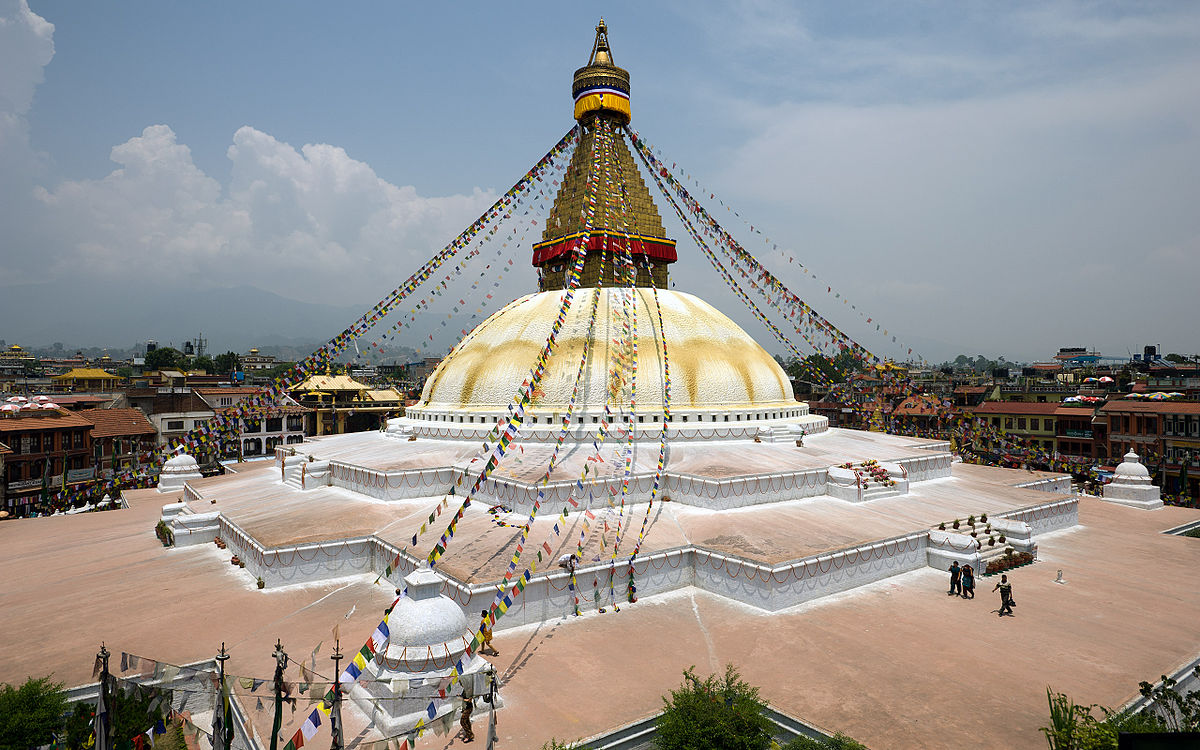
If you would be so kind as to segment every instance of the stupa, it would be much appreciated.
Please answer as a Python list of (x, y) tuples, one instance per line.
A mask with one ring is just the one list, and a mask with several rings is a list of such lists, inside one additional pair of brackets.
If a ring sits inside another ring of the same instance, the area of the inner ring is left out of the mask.
[(1108, 501), (1149, 510), (1162, 507), (1161, 489), (1153, 484), (1148, 470), (1140, 461), (1140, 457), (1131, 451), (1123, 456), (1123, 461), (1115, 468), (1112, 481), (1103, 487), (1103, 498)]
[[(610, 135), (630, 122), (630, 75), (614, 63), (604, 20), (600, 20), (588, 64), (575, 72), (573, 80), (574, 115), (583, 132), (554, 201), (540, 242), (533, 246), (532, 262), (538, 273), (538, 292), (518, 298), (478, 326), (458, 344), (427, 379), (419, 402), (390, 424), (391, 435), (478, 440), (504, 415), (548, 338), (566, 294), (574, 296), (553, 355), (520, 431), (524, 441), (555, 440), (569, 411), (572, 415), (567, 440), (591, 441), (599, 423), (606, 419), (627, 422), (635, 440), (659, 440), (665, 428), (669, 441), (771, 439), (791, 440), (827, 429), (828, 419), (809, 414), (807, 405), (796, 401), (789, 378), (777, 362), (735, 322), (697, 296), (669, 289), (669, 266), (677, 260), (675, 241), (667, 237), (658, 210), (623, 138)], [(593, 157), (597, 149), (608, 149), (605, 168), (619, 177), (609, 181), (596, 179)], [(568, 292), (570, 265), (583, 244), (585, 254), (576, 292)], [(613, 370), (636, 357), (636, 374), (613, 388)], [(588, 352), (578, 390), (576, 384), (581, 355)], [(667, 410), (666, 375), (669, 367), (672, 386)], [(585, 196), (592, 196), (592, 211), (584, 211)]]
[[(735, 663), (759, 679), (773, 706), (882, 747), (965, 747), (978, 742), (981, 727), (1011, 748), (1040, 742), (1050, 664), (1055, 688), (1092, 699), (1098, 662), (1111, 682), (1129, 685), (1194, 657), (1199, 606), (1174, 584), (1197, 566), (1200, 550), (1161, 529), (1196, 522), (1196, 511), (1166, 507), (1151, 514), (1072, 494), (1068, 475), (962, 464), (943, 441), (833, 428), (796, 399), (785, 373), (749, 334), (695, 295), (669, 290), (671, 265), (680, 258), (632, 158), (647, 154), (621, 130), (631, 117), (629, 74), (617, 66), (602, 23), (587, 64), (573, 76), (576, 151), (532, 256), (537, 290), (512, 301), (465, 336), (428, 379), (419, 402), (380, 431), (320, 436), (276, 449), (274, 461), (238, 463), (226, 475), (203, 478), (189, 458), (170, 461), (161, 488), (124, 491), (125, 510), (0, 525), (0, 560), (17, 575), (1, 611), (0, 680), (49, 673), (87, 682), (95, 640), (178, 665), (204, 657), (223, 640), (235, 645), (229, 672), (250, 684), (233, 696), (261, 739), (275, 730), (270, 704), (253, 688), (276, 667), (272, 648), (281, 640), (302, 665), (284, 678), (316, 682), (318, 697), (332, 678), (320, 645), (338, 637), (357, 670), (346, 679), (342, 715), (355, 742), (411, 742), (422, 731), (444, 731), (472, 691), (499, 686), (504, 747), (539, 747), (553, 736), (578, 737), (643, 721), (688, 665)], [(981, 574), (1041, 555), (1067, 569), (1072, 586), (1055, 585), (1049, 564), (1012, 570), (1027, 617), (997, 619), (983, 607), (941, 597), (949, 561), (972, 565)], [(299, 748), (326, 730), (320, 698), (284, 719), (283, 736)], [(497, 650), (483, 665), (474, 635), (482, 610), (494, 612)], [(939, 722), (935, 706), (966, 701), (992, 723)], [(101, 595), (106, 615), (80, 629), (72, 603)], [(997, 643), (1004, 663), (978, 680), (961, 678)], [(513, 409), (545, 347), (551, 349), (516, 427)], [(500, 424), (512, 448), (483, 477)], [(160, 519), (174, 531), (175, 547), (164, 549), (151, 530)], [(1146, 485), (1141, 465), (1126, 472), (1132, 485)], [(587, 674), (586, 701), (575, 700), (579, 674)], [(393, 586), (409, 590), (387, 615)], [(1116, 706), (1116, 687), (1094, 698)], [(897, 712), (921, 721), (891, 722)], [(446, 686), (451, 668), (464, 677)]]

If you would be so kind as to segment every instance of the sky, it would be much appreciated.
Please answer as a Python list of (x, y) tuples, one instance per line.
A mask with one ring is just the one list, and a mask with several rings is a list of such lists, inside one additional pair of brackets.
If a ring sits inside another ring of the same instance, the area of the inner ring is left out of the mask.
[[(908, 347), (938, 362), (959, 353), (1045, 360), (1061, 346), (1089, 346), (1119, 357), (1148, 343), (1184, 353), (1200, 352), (1200, 299), (1200, 4), (1173, 2), (922, 2), (402, 3), (234, 2), (193, 3), (0, 0), (0, 337), (11, 343), (124, 346), (137, 339), (181, 340), (202, 329), (213, 313), (205, 301), (240, 295), (322, 304), (331, 320), (312, 337), (324, 340), (353, 321), (335, 316), (371, 306), (464, 228), (571, 127), (570, 74), (587, 61), (598, 16), (606, 17), (616, 63), (632, 72), (633, 126), (678, 167), (734, 234), (793, 290), (873, 352), (903, 358)], [(658, 199), (669, 233), (680, 241), (676, 288), (700, 295), (734, 318), (772, 352), (785, 353), (729, 292)], [(214, 348), (302, 333), (255, 312), (210, 335)], [(529, 267), (506, 278), (497, 296), (513, 297), (534, 289)]]

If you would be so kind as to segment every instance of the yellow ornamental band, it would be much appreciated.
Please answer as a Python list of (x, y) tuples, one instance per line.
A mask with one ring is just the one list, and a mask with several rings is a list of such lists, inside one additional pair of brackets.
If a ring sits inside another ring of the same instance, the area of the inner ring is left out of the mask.
[(592, 113), (603, 111), (614, 112), (623, 116), (627, 124), (631, 118), (630, 99), (612, 93), (596, 94), (586, 94), (578, 98), (575, 103), (574, 118), (579, 120)]

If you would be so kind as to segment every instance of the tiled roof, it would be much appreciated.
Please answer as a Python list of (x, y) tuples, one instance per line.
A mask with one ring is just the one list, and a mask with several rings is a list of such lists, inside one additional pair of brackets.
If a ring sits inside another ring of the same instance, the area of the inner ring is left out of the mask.
[(115, 408), (113, 409), (91, 409), (80, 412), (81, 416), (87, 419), (95, 425), (92, 434), (93, 438), (120, 436), (147, 435), (154, 435), (156, 431), (154, 427), (140, 410), (135, 408)]
[(1128, 399), (1108, 401), (1101, 410), (1106, 413), (1117, 412), (1125, 412), (1163, 414), (1200, 414), (1200, 402), (1175, 401), (1145, 401)]
[(1062, 405), (1056, 402), (1007, 402), (989, 401), (967, 410), (977, 415), (985, 414), (1006, 415), (1053, 415)]
[(893, 414), (897, 416), (911, 416), (934, 415), (941, 413), (948, 413), (951, 409), (942, 406), (942, 400), (936, 396), (926, 395), (917, 395), (908, 398), (894, 409)]
[(50, 430), (74, 427), (92, 427), (93, 423), (82, 417), (79, 413), (62, 410), (52, 410), (46, 409), (5, 413), (0, 418), (0, 432), (14, 432), (34, 430)]
[(1086, 405), (1080, 406), (1062, 405), (1053, 413), (1057, 416), (1064, 417), (1078, 417), (1090, 419), (1094, 413), (1094, 405)]
[(53, 380), (72, 379), (121, 379), (120, 377), (97, 368), (75, 368), (61, 375), (55, 376)]
[(969, 395), (974, 394), (982, 394), (987, 392), (991, 388), (988, 386), (959, 386), (954, 389), (954, 393), (959, 394), (965, 394)]
[(0, 455), (10, 454), (13, 451), (9, 447), (2, 443), (0, 443)]
[(319, 390), (329, 391), (344, 390), (364, 391), (369, 390), (369, 386), (344, 375), (312, 375), (303, 382), (291, 388), (292, 392), (299, 392)]

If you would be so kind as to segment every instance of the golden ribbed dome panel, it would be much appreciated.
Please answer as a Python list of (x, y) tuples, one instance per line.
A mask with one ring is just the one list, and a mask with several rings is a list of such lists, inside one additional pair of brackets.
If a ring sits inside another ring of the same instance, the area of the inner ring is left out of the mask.
[[(672, 409), (717, 411), (796, 404), (790, 382), (778, 363), (732, 320), (696, 296), (679, 292), (659, 291), (672, 383)], [(553, 291), (523, 296), (488, 318), (449, 354), (428, 379), (416, 410), (496, 411), (509, 405), (545, 344), (565, 292)], [(600, 294), (591, 351), (577, 402), (584, 412), (602, 410), (609, 392), (609, 381), (624, 318), (622, 296), (627, 290), (609, 288), (578, 290), (532, 407), (535, 412), (564, 412), (569, 401), (585, 340), (593, 295)], [(653, 290), (636, 287), (638, 348), (637, 411), (651, 413), (661, 411), (663, 398), (662, 334), (659, 330)]]

